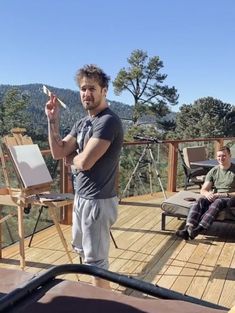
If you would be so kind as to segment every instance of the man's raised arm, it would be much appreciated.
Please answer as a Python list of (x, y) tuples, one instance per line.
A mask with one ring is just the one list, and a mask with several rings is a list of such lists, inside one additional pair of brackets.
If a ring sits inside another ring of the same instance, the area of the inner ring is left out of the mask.
[(64, 138), (62, 139), (60, 135), (59, 128), (59, 116), (60, 118), (59, 107), (58, 102), (56, 96), (52, 95), (51, 94), (50, 99), (46, 104), (45, 108), (45, 112), (47, 116), (48, 122), (48, 138), (51, 151), (52, 155), (54, 159), (60, 159), (65, 157), (73, 153), (73, 152), (76, 148), (76, 139), (70, 135), (68, 135)]

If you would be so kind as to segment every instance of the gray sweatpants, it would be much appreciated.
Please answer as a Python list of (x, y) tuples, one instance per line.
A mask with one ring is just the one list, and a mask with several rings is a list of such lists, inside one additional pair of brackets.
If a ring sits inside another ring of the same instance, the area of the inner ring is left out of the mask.
[(106, 269), (108, 269), (109, 265), (108, 259), (110, 242), (110, 227), (113, 225), (117, 218), (118, 197), (116, 197), (105, 199), (85, 199), (75, 194), (73, 213), (72, 238), (72, 245), (77, 252), (83, 257), (86, 264), (93, 265)]

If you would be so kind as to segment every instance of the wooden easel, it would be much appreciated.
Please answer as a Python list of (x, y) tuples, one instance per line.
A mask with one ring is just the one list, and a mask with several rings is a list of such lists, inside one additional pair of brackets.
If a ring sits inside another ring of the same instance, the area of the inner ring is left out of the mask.
[[(24, 208), (29, 205), (44, 206), (48, 207), (49, 214), (53, 221), (59, 236), (69, 260), (72, 264), (72, 259), (65, 239), (59, 224), (56, 213), (56, 208), (62, 207), (73, 203), (74, 194), (49, 194), (52, 182), (50, 179), (40, 184), (32, 184), (29, 186), (25, 186), (25, 182), (22, 180), (22, 176), (16, 164), (15, 160), (12, 156), (12, 149), (16, 146), (30, 145), (34, 146), (31, 138), (23, 134), (26, 130), (17, 128), (12, 130), (12, 135), (6, 136), (2, 138), (0, 154), (2, 166), (6, 187), (4, 188), (0, 188), (0, 207), (5, 206), (12, 206), (17, 208), (19, 241), (20, 263), (22, 270), (25, 266), (24, 232), (23, 214)], [(10, 172), (6, 163), (10, 161), (11, 164), (18, 181), (19, 187), (15, 188), (11, 187), (10, 178)], [(0, 219), (0, 223), (9, 218), (13, 215), (11, 213), (2, 219)], [(1, 242), (0, 245), (0, 258), (1, 254)], [(32, 159), (36, 156), (32, 155)], [(46, 167), (43, 163), (43, 168)], [(0, 235), (0, 241), (1, 239), (1, 233)]]

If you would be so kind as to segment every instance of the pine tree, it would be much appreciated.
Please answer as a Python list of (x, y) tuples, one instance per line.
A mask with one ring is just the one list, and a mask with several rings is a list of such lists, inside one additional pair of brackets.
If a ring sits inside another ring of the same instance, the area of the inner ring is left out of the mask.
[(113, 82), (114, 90), (115, 94), (118, 95), (125, 91), (130, 92), (134, 99), (134, 107), (132, 119), (135, 125), (141, 116), (148, 114), (154, 115), (158, 118), (165, 116), (169, 111), (168, 104), (172, 105), (177, 104), (178, 95), (176, 89), (163, 84), (168, 75), (164, 74), (161, 74), (160, 71), (163, 67), (163, 63), (158, 56), (148, 58), (147, 53), (141, 50), (134, 50), (127, 60), (129, 64), (129, 68), (122, 68)]
[(22, 93), (16, 88), (12, 88), (6, 92), (4, 96), (0, 100), (0, 135), (1, 137), (9, 133), (12, 128), (19, 127), (29, 129), (30, 121), (29, 115), (27, 111), (27, 107), (29, 102), (28, 96)]

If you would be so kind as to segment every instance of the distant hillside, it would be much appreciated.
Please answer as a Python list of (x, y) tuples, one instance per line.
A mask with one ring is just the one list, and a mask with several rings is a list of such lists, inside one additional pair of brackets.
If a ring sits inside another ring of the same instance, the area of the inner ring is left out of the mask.
[[(9, 89), (16, 88), (21, 91), (22, 94), (29, 96), (30, 101), (29, 110), (31, 114), (30, 115), (32, 118), (32, 125), (39, 130), (36, 132), (43, 135), (47, 133), (47, 122), (45, 117), (44, 108), (46, 101), (48, 101), (48, 97), (43, 93), (42, 84), (27, 84), (25, 85), (0, 85), (0, 99)], [(82, 117), (86, 114), (83, 109), (80, 99), (79, 92), (68, 89), (58, 88), (51, 86), (46, 86), (54, 93), (68, 106), (69, 110), (61, 109), (61, 128), (64, 135), (70, 129), (74, 122)], [(132, 106), (115, 101), (109, 100), (108, 101), (110, 104), (111, 109), (122, 119), (125, 129), (130, 125), (130, 121), (132, 116)], [(142, 120), (145, 121), (154, 122), (154, 117), (144, 116)], [(171, 113), (163, 119), (175, 119), (175, 113)]]
[[(46, 120), (44, 110), (45, 103), (48, 101), (48, 97), (43, 93), (42, 84), (28, 84), (26, 85), (0, 85), (0, 97), (4, 95), (9, 89), (16, 88), (24, 94), (29, 96), (30, 102), (29, 111), (33, 114), (31, 114), (33, 121), (36, 125), (39, 123), (43, 125), (43, 129), (46, 124)], [(69, 129), (74, 122), (79, 119), (85, 115), (80, 99), (79, 91), (74, 91), (67, 89), (58, 88), (51, 86), (46, 86), (61, 99), (68, 106), (69, 110), (61, 109), (61, 113), (62, 125), (63, 129)], [(132, 110), (131, 106), (116, 101), (108, 100), (110, 104), (111, 109), (122, 118), (123, 116), (126, 119), (131, 119), (132, 114)]]

